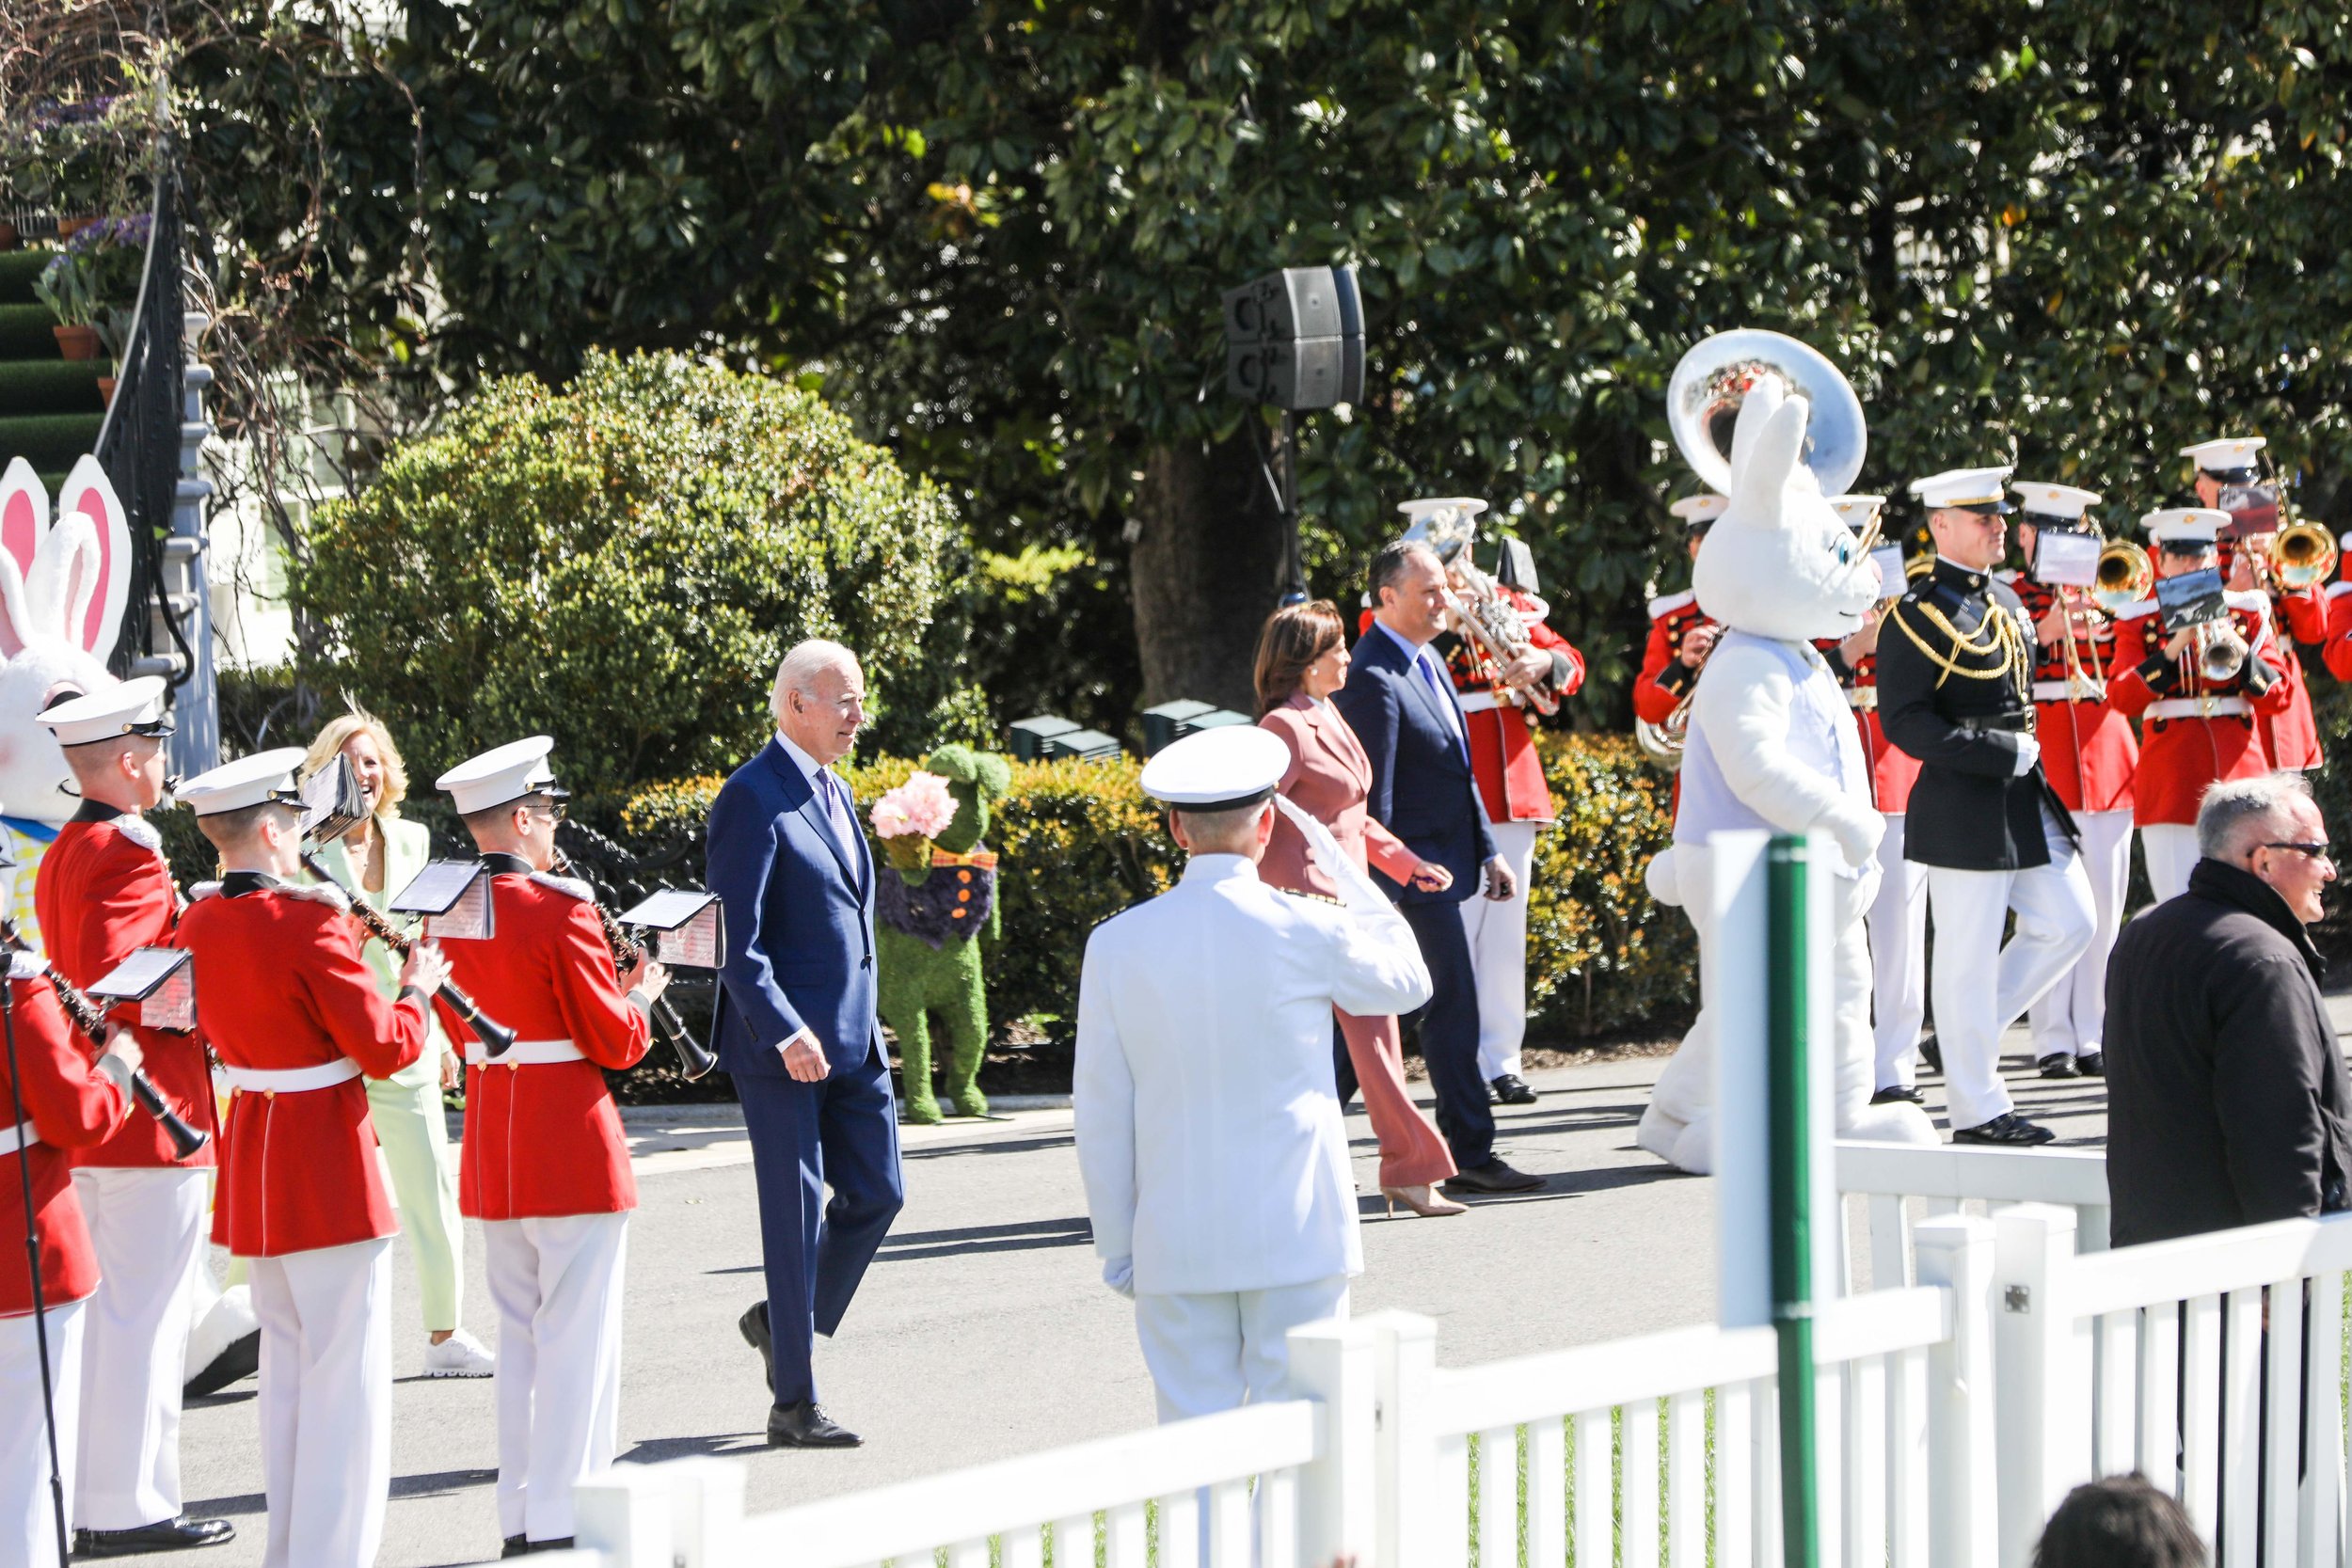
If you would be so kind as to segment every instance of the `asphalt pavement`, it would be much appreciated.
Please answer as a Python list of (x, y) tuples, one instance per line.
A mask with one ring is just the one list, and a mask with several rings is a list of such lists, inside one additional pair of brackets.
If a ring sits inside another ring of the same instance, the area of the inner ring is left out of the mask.
[[(715, 1452), (747, 1460), (753, 1512), (1147, 1426), (1154, 1413), (1127, 1305), (1099, 1284), (1066, 1108), (905, 1131), (908, 1202), (836, 1339), (818, 1347), (819, 1395), (830, 1412), (866, 1437), (864, 1449), (839, 1452), (769, 1451), (761, 1440), (767, 1401), (756, 1355), (739, 1339), (735, 1320), (763, 1291), (749, 1148), (734, 1106), (628, 1114), (642, 1198), (628, 1239), (621, 1458), (637, 1462)], [(1484, 1200), (1460, 1218), (1387, 1217), (1376, 1196), (1363, 1199), (1365, 1273), (1354, 1293), (1357, 1309), (1405, 1307), (1438, 1321), (1440, 1361), (1455, 1366), (1703, 1322), (1712, 1313), (1711, 1182), (1676, 1174), (1632, 1146), (1631, 1133), (1662, 1057), (1631, 1057), (1541, 1072), (1537, 1105), (1501, 1110), (1499, 1152), (1547, 1181), (1528, 1196)], [(412, 1266), (395, 1243), (394, 1474), (382, 1568), (469, 1563), (496, 1557), (492, 1384), (420, 1378), (424, 1344)], [(217, 1551), (128, 1560), (231, 1568), (260, 1562), (263, 1516), (253, 1383), (189, 1408), (182, 1434), (189, 1512), (233, 1518), (240, 1539)], [(2104, 1095), (2098, 1080), (2044, 1084), (2019, 1053), (2009, 1061), (2020, 1107), (2079, 1147), (2105, 1137)], [(466, 1323), (487, 1342), (493, 1337), (477, 1227), (468, 1226)], [(1360, 1113), (1349, 1118), (1360, 1191), (1376, 1195), (1375, 1148)], [(2341, 1026), (2352, 1022), (2352, 999), (2333, 999)], [(1940, 1085), (1927, 1079), (1931, 1112), (1942, 1121)]]

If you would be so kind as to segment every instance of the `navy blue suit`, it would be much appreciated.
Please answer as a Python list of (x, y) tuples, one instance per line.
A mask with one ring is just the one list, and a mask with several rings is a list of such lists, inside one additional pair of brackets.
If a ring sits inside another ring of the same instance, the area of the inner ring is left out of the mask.
[[(792, 756), (774, 739), (729, 778), (713, 802), (707, 827), (707, 885), (723, 901), (727, 946), (713, 1022), (720, 1059), (742, 1102), (755, 1158), (773, 1354), (774, 1399), (779, 1405), (816, 1399), (811, 1362), (813, 1335), (834, 1333), (903, 1198), (894, 1102), (877, 1019), (872, 860), (853, 819), (846, 845), (831, 827), (823, 802)], [(787, 1075), (780, 1047), (805, 1026), (814, 1033), (831, 1069), (826, 1079), (805, 1085)]]
[[(1494, 1117), (1477, 1062), (1479, 1017), (1469, 941), (1458, 905), (1480, 892), (1484, 866), (1497, 852), (1462, 736), (1467, 732), (1450, 680), (1439, 679), (1443, 694), (1421, 674), (1403, 645), (1375, 623), (1354, 646), (1347, 681), (1330, 699), (1362, 743), (1373, 775), (1366, 809), (1422, 859), (1444, 865), (1454, 881), (1443, 893), (1408, 888), (1373, 871), (1414, 930), (1434, 983), (1433, 998), (1418, 1014), (1420, 1046), (1438, 1101), (1438, 1121), (1459, 1168), (1470, 1170), (1492, 1158)], [(1338, 1061), (1343, 1101), (1354, 1090), (1354, 1075), (1343, 1053)]]

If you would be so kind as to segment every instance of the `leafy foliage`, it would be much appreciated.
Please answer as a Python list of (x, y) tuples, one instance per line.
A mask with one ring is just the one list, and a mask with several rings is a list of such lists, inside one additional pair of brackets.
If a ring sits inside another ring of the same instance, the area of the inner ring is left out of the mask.
[(425, 781), (474, 751), (540, 730), (556, 736), (560, 766), (577, 789), (618, 794), (640, 780), (709, 769), (755, 750), (770, 728), (765, 701), (782, 651), (803, 636), (834, 637), (862, 654), (879, 745), (908, 749), (939, 733), (970, 733), (978, 708), (954, 668), (965, 634), (959, 591), (969, 549), (951, 505), (929, 483), (911, 480), (811, 393), (671, 356), (591, 355), (563, 393), (523, 376), (494, 381), (452, 412), (437, 435), (396, 448), (367, 492), (321, 513), (289, 588), (295, 604), (328, 629), (328, 651), (301, 674), (318, 689), (347, 692), (388, 721)]
[[(1151, 0), (1092, 8), (1021, 0), (658, 0), (581, 8), (528, 0), (416, 1), (405, 38), (326, 28), (268, 0), (227, 0), (185, 62), (190, 140), (214, 207), (258, 255), (301, 233), (294, 305), (381, 332), (451, 383), (519, 368), (563, 377), (587, 344), (690, 346), (813, 378), (867, 431), (956, 494), (998, 587), (975, 667), (1003, 700), (1123, 720), (1137, 669), (1120, 626), (1131, 519), (1152, 515), (1151, 453), (1219, 444), (1261, 417), (1223, 398), (1218, 291), (1276, 265), (1354, 260), (1364, 268), (1373, 386), (1352, 416), (1311, 420), (1302, 449), (1312, 586), (1345, 602), (1404, 494), (1484, 493), (1539, 552), (1557, 622), (1592, 657), (1582, 719), (1621, 721), (1646, 580), (1681, 585), (1662, 498), (1690, 482), (1663, 437), (1661, 388), (1679, 353), (1707, 331), (1756, 324), (1796, 332), (1850, 370), (1873, 421), (1868, 489), (1968, 461), (2002, 459), (2106, 491), (2111, 522), (2178, 497), (2177, 446), (2222, 427), (2261, 429), (2322, 516), (2336, 507), (2352, 399), (2352, 264), (2344, 259), (2352, 23), (2317, 4), (1996, 0), (1625, 0), (1567, 9), (1529, 0)], [(429, 270), (444, 312), (412, 316)]]

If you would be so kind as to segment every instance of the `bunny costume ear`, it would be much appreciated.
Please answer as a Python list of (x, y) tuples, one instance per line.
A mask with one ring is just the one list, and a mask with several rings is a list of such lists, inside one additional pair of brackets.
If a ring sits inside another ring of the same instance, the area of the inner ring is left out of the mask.
[[(132, 552), (126, 512), (96, 457), (86, 454), (72, 470), (59, 499), (59, 526), (42, 546), (56, 548), (56, 538), (77, 514), (90, 522), (87, 541), (66, 545), (60, 565), (45, 572), (43, 560), (37, 559), (26, 575), (37, 612), (54, 606), (57, 617), (54, 630), (84, 651), (103, 657), (115, 645), (129, 596)], [(44, 599), (52, 589), (56, 596)]]
[(30, 463), (21, 456), (12, 459), (0, 478), (0, 549), (14, 559), (20, 573), (30, 564), (41, 535), (48, 531), (50, 513), (49, 496)]
[(1786, 384), (1776, 375), (1767, 374), (1758, 378), (1743, 398), (1735, 419), (1729, 467), (1734, 485), (1746, 467), (1756, 444), (1769, 420), (1781, 408), (1788, 397)]
[(1783, 513), (1782, 494), (1798, 481), (1810, 408), (1806, 400), (1800, 396), (1780, 401), (1759, 420), (1750, 420), (1753, 396), (1741, 408), (1735, 445), (1729, 514), (1776, 526)]

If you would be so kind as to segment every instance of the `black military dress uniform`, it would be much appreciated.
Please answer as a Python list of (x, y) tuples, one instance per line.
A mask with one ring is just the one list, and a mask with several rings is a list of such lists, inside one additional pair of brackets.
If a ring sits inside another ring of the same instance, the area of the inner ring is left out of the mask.
[[(1929, 867), (1930, 907), (1935, 933), (1931, 992), (1956, 1141), (2011, 1145), (2048, 1142), (2053, 1134), (2015, 1115), (1999, 1072), (2000, 1033), (2068, 971), (2091, 939), (2094, 920), (2090, 884), (2071, 850), (2077, 830), (2038, 762), (2020, 774), (2016, 764), (2036, 726), (2032, 689), (2034, 636), (2018, 595), (1989, 574), (1940, 560), (1892, 609), (1878, 640), (1880, 718), (1888, 740), (1922, 764), (1908, 801), (1904, 858)], [(2017, 932), (2007, 952), (2001, 941), (2006, 916), (2015, 911)], [(2053, 856), (2053, 831), (2070, 848)]]

